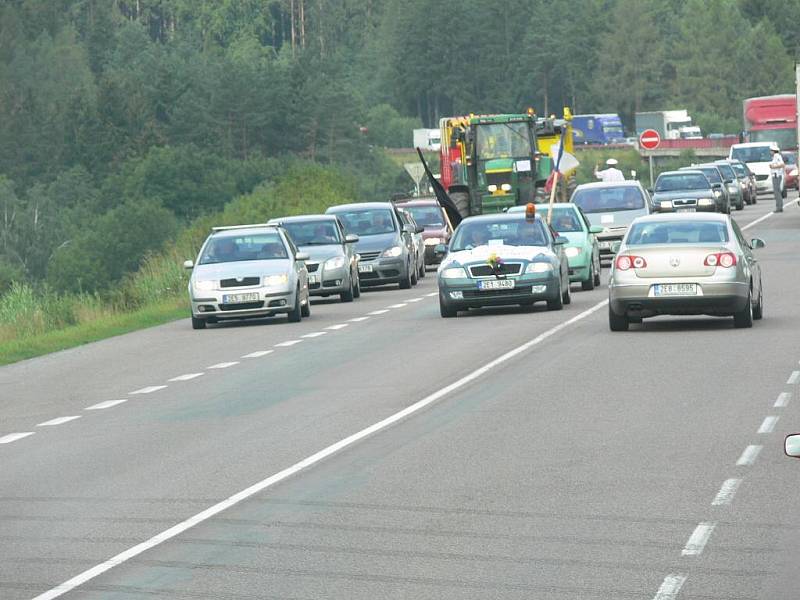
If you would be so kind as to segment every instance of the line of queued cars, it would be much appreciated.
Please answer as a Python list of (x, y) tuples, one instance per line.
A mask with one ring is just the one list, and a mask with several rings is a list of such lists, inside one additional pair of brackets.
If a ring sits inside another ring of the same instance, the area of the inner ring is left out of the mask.
[(453, 228), (445, 212), (436, 201), (431, 199), (400, 202), (383, 202), (348, 204), (329, 207), (325, 214), (292, 216), (272, 219), (266, 223), (212, 228), (195, 261), (187, 260), (183, 266), (192, 271), (188, 285), (193, 329), (203, 329), (209, 324), (235, 319), (260, 318), (286, 314), (289, 322), (298, 322), (311, 314), (311, 296), (339, 297), (343, 303), (359, 298), (363, 287), (396, 284), (401, 290), (410, 288), (426, 275), (426, 266), (437, 263), (439, 258), (432, 250), (437, 244), (449, 242)]

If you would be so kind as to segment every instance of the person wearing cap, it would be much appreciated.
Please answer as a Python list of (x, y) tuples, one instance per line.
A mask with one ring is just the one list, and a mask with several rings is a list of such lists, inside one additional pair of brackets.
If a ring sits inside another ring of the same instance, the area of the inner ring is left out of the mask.
[(606, 162), (607, 168), (603, 170), (598, 170), (597, 165), (595, 165), (594, 176), (604, 182), (624, 181), (624, 177), (623, 172), (616, 168), (618, 161), (613, 158), (609, 158)]
[(778, 145), (773, 143), (770, 147), (772, 154), (772, 160), (770, 164), (771, 175), (775, 200), (775, 212), (783, 212), (783, 181), (785, 164)]

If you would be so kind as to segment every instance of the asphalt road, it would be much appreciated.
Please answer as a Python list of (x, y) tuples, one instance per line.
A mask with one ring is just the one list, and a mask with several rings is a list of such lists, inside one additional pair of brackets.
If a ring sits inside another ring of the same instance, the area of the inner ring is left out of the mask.
[[(800, 520), (795, 504), (800, 462), (782, 456), (783, 434), (800, 430), (800, 361), (797, 254), (800, 249), (800, 209), (794, 204), (745, 230), (768, 244), (759, 254), (764, 272), (765, 318), (750, 330), (734, 330), (731, 318), (658, 318), (616, 335), (608, 331), (605, 286), (588, 293), (573, 287), (573, 303), (562, 311), (487, 310), (448, 320), (439, 318), (433, 272), (413, 290), (372, 290), (353, 303), (317, 302), (301, 325), (283, 319), (221, 326), (193, 332), (187, 320), (0, 368), (0, 598), (130, 599), (135, 598), (262, 599), (373, 598), (790, 599), (800, 587), (795, 546)], [(771, 203), (765, 200), (733, 216), (744, 226), (768, 215)]]

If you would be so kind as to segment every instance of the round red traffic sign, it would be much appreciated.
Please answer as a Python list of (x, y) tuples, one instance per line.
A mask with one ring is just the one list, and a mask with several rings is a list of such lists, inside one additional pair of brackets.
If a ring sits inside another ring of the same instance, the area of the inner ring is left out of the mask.
[(639, 143), (641, 147), (645, 149), (650, 150), (656, 149), (659, 145), (661, 140), (660, 135), (657, 130), (651, 129), (647, 129), (641, 133), (639, 139)]

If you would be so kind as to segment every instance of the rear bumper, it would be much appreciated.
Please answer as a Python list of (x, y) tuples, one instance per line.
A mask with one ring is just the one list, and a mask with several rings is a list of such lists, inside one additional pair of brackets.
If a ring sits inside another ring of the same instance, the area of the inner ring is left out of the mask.
[(639, 285), (610, 285), (609, 290), (609, 300), (611, 309), (617, 314), (638, 317), (646, 317), (658, 315), (699, 315), (704, 314), (720, 316), (729, 316), (745, 307), (749, 296), (749, 284), (737, 282), (711, 283), (699, 283), (686, 280), (685, 283), (698, 283), (698, 296), (679, 296), (657, 297), (653, 296), (652, 286), (658, 282)]

